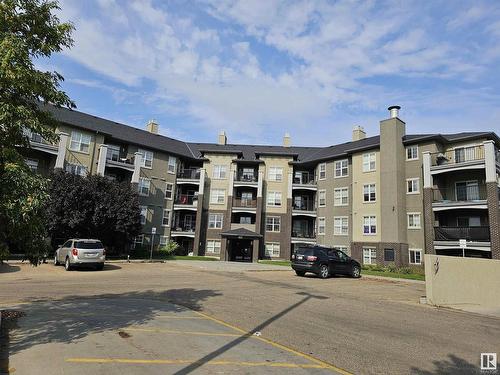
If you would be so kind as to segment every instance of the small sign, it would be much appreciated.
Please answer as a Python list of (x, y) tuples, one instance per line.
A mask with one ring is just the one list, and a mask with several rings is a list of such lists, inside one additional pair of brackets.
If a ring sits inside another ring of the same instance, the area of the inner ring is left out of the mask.
[(497, 353), (481, 353), (481, 370), (496, 370), (497, 368)]
[(467, 248), (467, 243), (466, 239), (459, 239), (459, 244), (460, 248)]
[(156, 234), (156, 227), (152, 227), (151, 233), (154, 234)]

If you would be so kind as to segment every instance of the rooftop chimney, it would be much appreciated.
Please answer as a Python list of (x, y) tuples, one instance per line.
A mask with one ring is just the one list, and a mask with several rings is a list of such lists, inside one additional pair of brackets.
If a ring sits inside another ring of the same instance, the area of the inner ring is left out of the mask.
[(283, 138), (283, 146), (286, 147), (290, 147), (291, 145), (291, 138), (289, 133), (288, 132), (286, 133), (285, 134)]
[(158, 123), (155, 121), (157, 120), (151, 119), (146, 126), (146, 130), (151, 133), (156, 134), (158, 134), (158, 129), (159, 131)]
[(218, 140), (218, 144), (221, 145), (226, 145), (227, 143), (227, 138), (226, 134), (224, 130), (223, 130), (219, 133)]
[(366, 138), (366, 132), (365, 132), (363, 127), (359, 126), (355, 126), (353, 129), (352, 134), (352, 141), (357, 141)]
[(396, 105), (388, 107), (388, 109), (390, 112), (390, 118), (395, 118), (399, 117), (399, 110), (402, 108), (399, 106)]

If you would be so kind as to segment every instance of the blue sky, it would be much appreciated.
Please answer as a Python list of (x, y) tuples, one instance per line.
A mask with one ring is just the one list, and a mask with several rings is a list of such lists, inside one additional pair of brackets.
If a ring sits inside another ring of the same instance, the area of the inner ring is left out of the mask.
[(377, 134), (380, 120), (388, 117), (387, 106), (394, 104), (402, 105), (401, 117), (407, 124), (407, 133), (449, 132), (483, 130), (500, 132), (500, 1), (460, 1), (315, 1), (233, 0), (170, 1), (68, 0), (61, 2), (60, 18), (75, 23), (74, 47), (47, 60), (37, 61), (40, 68), (59, 71), (66, 78), (63, 87), (76, 102), (79, 110), (142, 128), (152, 117), (159, 122), (162, 134), (190, 141), (215, 141), (218, 132), (224, 128), (231, 143), (280, 144), (284, 133), (290, 132), (293, 145), (327, 145), (349, 141), (353, 125), (362, 125), (370, 136)]

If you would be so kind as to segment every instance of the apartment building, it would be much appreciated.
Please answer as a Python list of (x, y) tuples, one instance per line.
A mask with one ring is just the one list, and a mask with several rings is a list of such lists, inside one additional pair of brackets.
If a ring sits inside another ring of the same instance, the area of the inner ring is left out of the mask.
[(31, 147), (25, 154), (29, 166), (43, 174), (56, 167), (77, 174), (99, 174), (134, 184), (140, 196), (143, 233), (135, 239), (132, 248), (164, 245), (169, 240), (176, 240), (186, 254), (218, 256), (221, 260), (252, 261), (263, 258), (289, 259), (295, 247), (301, 244), (316, 244), (339, 247), (364, 264), (422, 264), (424, 253), (500, 259), (500, 210), (499, 206), (500, 178), (499, 137), (493, 132), (406, 135), (406, 124), (399, 117), (399, 106), (391, 106), (388, 119), (380, 121), (380, 135), (368, 137), (359, 125), (353, 129), (352, 141), (327, 147), (294, 147), (286, 133), (281, 146), (228, 144), (226, 133), (220, 132), (216, 143), (189, 143), (158, 135), (158, 125), (153, 120), (142, 130), (76, 111), (47, 107), (60, 122), (58, 145), (48, 144), (36, 134), (29, 134)]

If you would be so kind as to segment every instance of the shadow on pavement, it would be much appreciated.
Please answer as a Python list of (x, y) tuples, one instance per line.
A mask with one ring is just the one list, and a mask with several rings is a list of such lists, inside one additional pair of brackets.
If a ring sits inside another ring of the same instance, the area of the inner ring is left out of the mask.
[(9, 273), (16, 272), (20, 271), (20, 267), (16, 265), (12, 265), (5, 263), (0, 263), (0, 273)]
[(86, 271), (101, 272), (116, 270), (118, 270), (122, 268), (122, 267), (112, 264), (105, 263), (104, 267), (102, 270), (96, 271), (94, 267), (85, 267), (83, 266), (72, 269), (71, 272), (82, 272)]
[(471, 363), (464, 359), (458, 357), (452, 354), (449, 354), (447, 359), (439, 361), (432, 361), (435, 369), (431, 371), (425, 370), (420, 369), (416, 367), (411, 367), (411, 374), (422, 375), (433, 375), (437, 374), (441, 375), (478, 374), (485, 373), (480, 370), (479, 359), (479, 352), (478, 355), (478, 363)]

